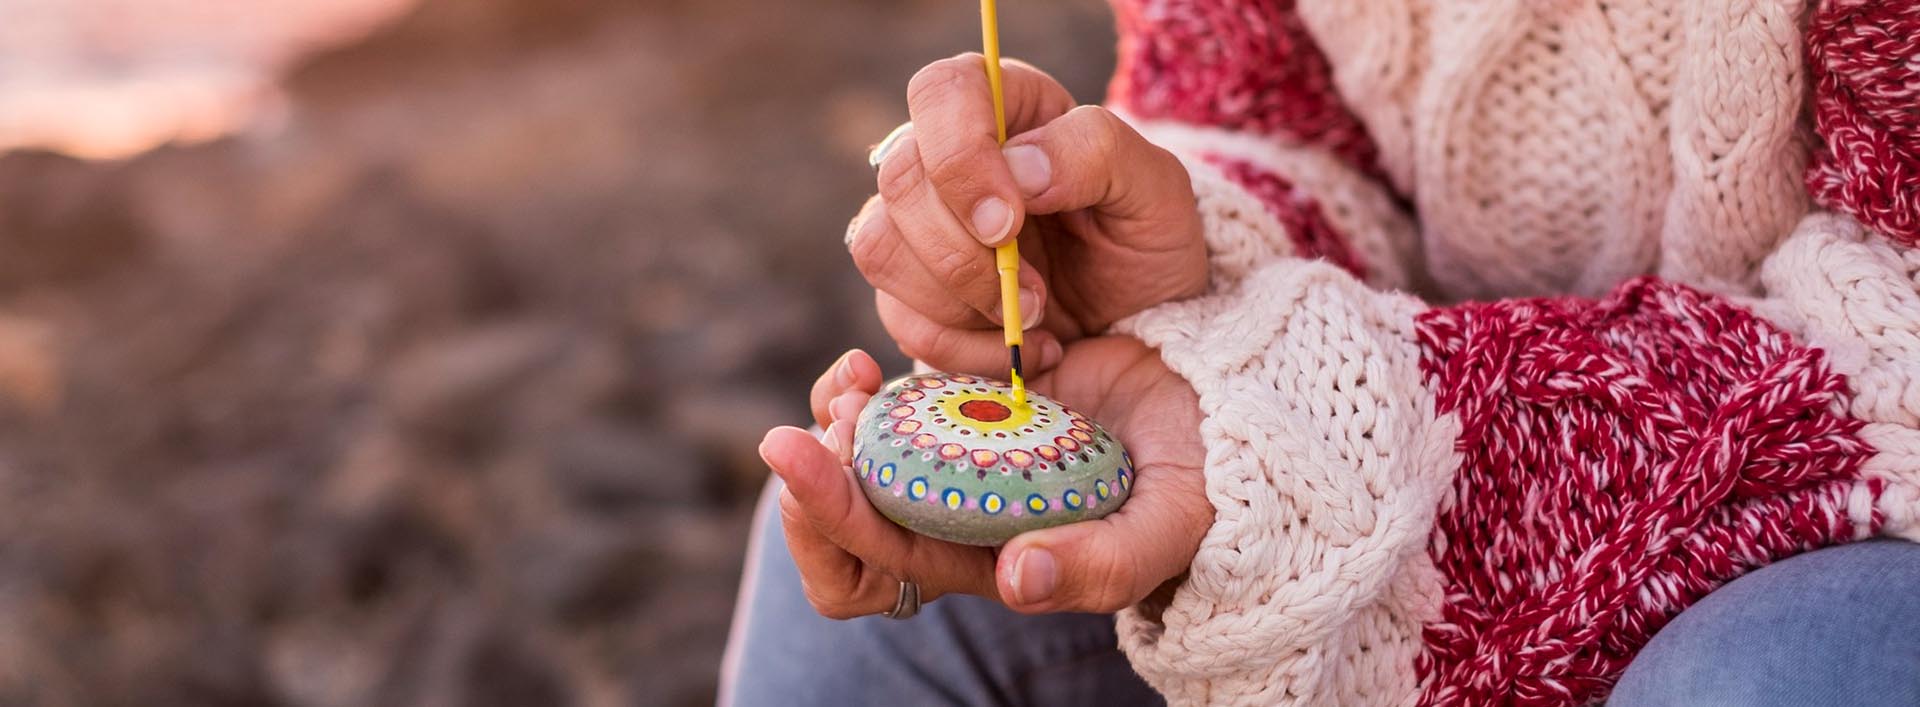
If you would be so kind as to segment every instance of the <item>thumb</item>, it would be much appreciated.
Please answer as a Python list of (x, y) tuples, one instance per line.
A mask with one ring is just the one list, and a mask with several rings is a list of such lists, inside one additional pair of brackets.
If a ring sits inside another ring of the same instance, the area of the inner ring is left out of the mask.
[(1191, 218), (1194, 211), (1192, 189), (1186, 169), (1173, 154), (1149, 142), (1117, 115), (1101, 106), (1079, 106), (1047, 124), (1013, 137), (1003, 149), (1012, 177), (1023, 193), (1029, 213), (1044, 214), (1091, 208), (1108, 217), (1152, 222)]
[[(1184, 573), (1192, 561), (1207, 524), (1163, 508), (1132, 503), (1108, 517), (1021, 534), (1006, 545), (999, 556), (995, 579), (1003, 602), (1015, 610), (1027, 613), (1069, 611), (1111, 613), (1141, 601), (1167, 580)], [(1135, 497), (1133, 502), (1154, 500)]]

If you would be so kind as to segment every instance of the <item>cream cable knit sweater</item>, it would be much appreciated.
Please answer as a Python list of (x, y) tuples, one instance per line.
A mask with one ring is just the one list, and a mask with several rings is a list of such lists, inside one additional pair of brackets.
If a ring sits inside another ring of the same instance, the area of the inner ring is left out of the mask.
[[(1841, 413), (1857, 421), (1858, 472), (1831, 485), (1840, 535), (1892, 534), (1920, 540), (1920, 250), (1904, 249), (1844, 215), (1810, 210), (1802, 177), (1814, 136), (1802, 117), (1808, 83), (1800, 49), (1803, 2), (1686, 3), (1679, 0), (1384, 0), (1364, 3), (1300, 0), (1297, 15), (1329, 59), (1333, 84), (1378, 146), (1379, 180), (1321, 142), (1132, 116), (1145, 135), (1183, 156), (1193, 176), (1212, 253), (1212, 288), (1201, 298), (1159, 306), (1115, 327), (1154, 346), (1199, 392), (1207, 451), (1208, 495), (1218, 513), (1184, 585), (1166, 607), (1135, 607), (1118, 618), (1122, 644), (1138, 671), (1176, 704), (1403, 704), (1471, 701), (1472, 670), (1453, 671), (1428, 651), (1450, 589), (1434, 558), (1457, 551), (1435, 520), (1475, 502), (1460, 495), (1462, 421), (1445, 406), (1416, 320), (1438, 311), (1400, 289), (1423, 289), (1437, 301), (1556, 294), (1602, 295), (1630, 277), (1649, 274), (1734, 298), (1846, 377)], [(1301, 259), (1272, 199), (1263, 200), (1220, 168), (1223, 157), (1275, 175), (1317, 208), (1365, 264), (1365, 282), (1324, 261)], [(1581, 675), (1541, 678), (1539, 694), (1576, 702), (1596, 695)], [(1188, 2), (1142, 2), (1133, 22), (1177, 23)], [(1388, 189), (1412, 196), (1417, 228)], [(1729, 303), (1699, 327), (1726, 326)], [(1455, 400), (1499, 391), (1448, 390)]]

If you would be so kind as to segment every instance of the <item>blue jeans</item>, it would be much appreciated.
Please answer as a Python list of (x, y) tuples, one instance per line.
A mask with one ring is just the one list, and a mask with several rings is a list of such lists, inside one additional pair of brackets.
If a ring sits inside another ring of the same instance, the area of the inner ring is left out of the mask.
[[(818, 616), (805, 599), (768, 492), (762, 501), (723, 678), (721, 702), (742, 707), (840, 705), (1157, 705), (1163, 702), (1131, 669), (1119, 651), (1110, 616), (1078, 614), (1023, 616), (979, 597), (948, 597), (927, 605), (919, 616), (902, 622), (875, 616), (840, 622)], [(1608, 702), (1615, 707), (1753, 705), (1920, 707), (1920, 545), (1896, 541), (1869, 541), (1805, 553), (1748, 574), (1697, 602), (1656, 635), (1631, 664)]]

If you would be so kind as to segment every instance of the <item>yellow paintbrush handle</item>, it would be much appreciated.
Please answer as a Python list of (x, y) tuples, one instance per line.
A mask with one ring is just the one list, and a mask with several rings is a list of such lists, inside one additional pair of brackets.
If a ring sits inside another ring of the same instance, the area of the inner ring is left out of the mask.
[(995, 250), (996, 268), (999, 274), (1001, 295), (1003, 300), (1004, 335), (1006, 344), (1010, 346), (1023, 344), (1021, 316), (1018, 300), (1019, 291), (1017, 278), (1019, 266), (1019, 259), (1017, 247), (1011, 243)]
[(1000, 50), (997, 31), (997, 12), (995, 0), (981, 0), (981, 12), (984, 54), (987, 74), (991, 91), (997, 131), (998, 141), (1003, 144), (1007, 139), (1002, 73), (1000, 65)]
[[(1019, 365), (1019, 348), (1023, 342), (1023, 323), (1018, 294), (1019, 255), (1016, 238), (996, 248), (995, 257), (1001, 288), (1004, 337), (1013, 361), (1010, 380), (1016, 402), (1025, 405), (1026, 393)], [(991, 91), (998, 141), (1003, 145), (1007, 139), (1003, 85), (997, 29), (997, 8), (994, 0), (981, 0), (981, 17), (985, 65)]]
[(1003, 304), (1003, 327), (1006, 344), (1010, 349), (1014, 364), (1011, 369), (1010, 378), (1015, 402), (1025, 405), (1026, 400), (1025, 385), (1018, 362), (1019, 358), (1018, 348), (1023, 344), (1021, 313), (1018, 296), (1019, 292), (1017, 276), (1019, 268), (1018, 246), (1011, 242), (995, 250), (996, 268), (999, 274), (1001, 295)]

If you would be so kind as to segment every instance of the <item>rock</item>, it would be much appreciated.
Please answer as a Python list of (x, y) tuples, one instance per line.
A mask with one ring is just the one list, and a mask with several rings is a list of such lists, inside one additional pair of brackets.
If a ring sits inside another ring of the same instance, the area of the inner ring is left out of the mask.
[(887, 384), (862, 411), (856, 424), (854, 466), (868, 498), (885, 516), (914, 531), (938, 539), (973, 545), (996, 546), (1023, 532), (1101, 517), (1119, 508), (1129, 495), (1133, 469), (1123, 447), (1095, 422), (1048, 397), (1029, 391), (1026, 406), (1015, 402), (1008, 384), (964, 375), (934, 373), (903, 377)]

